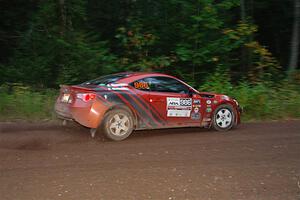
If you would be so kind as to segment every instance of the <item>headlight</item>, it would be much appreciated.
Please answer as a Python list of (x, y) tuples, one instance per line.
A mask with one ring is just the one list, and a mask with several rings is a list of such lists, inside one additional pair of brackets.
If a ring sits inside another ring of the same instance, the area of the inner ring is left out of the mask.
[(223, 100), (225, 100), (229, 101), (230, 99), (228, 96), (224, 95), (220, 98)]

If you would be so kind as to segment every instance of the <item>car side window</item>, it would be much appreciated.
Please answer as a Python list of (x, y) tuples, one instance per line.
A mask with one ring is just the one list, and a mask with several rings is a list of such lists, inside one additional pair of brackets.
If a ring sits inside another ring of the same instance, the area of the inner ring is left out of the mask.
[(160, 92), (167, 92), (184, 94), (188, 94), (189, 90), (189, 88), (188, 87), (177, 80), (172, 78), (166, 77), (147, 77), (149, 78), (145, 78), (145, 82), (147, 82), (151, 91)]

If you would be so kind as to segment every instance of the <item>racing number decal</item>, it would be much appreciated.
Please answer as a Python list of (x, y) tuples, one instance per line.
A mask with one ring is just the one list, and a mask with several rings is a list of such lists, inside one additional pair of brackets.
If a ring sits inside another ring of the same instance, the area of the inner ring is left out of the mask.
[(139, 89), (149, 89), (149, 86), (147, 82), (134, 82), (134, 88)]
[(190, 98), (180, 98), (180, 106), (192, 106), (192, 99)]
[(190, 117), (191, 113), (192, 105), (192, 99), (190, 98), (179, 98), (167, 97), (167, 117)]

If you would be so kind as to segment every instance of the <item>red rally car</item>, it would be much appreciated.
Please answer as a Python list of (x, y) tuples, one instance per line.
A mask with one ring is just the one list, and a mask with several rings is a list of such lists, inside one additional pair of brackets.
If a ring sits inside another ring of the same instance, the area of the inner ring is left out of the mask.
[(90, 128), (92, 137), (99, 131), (109, 139), (117, 141), (125, 139), (131, 134), (133, 130), (170, 128), (179, 127), (212, 127), (219, 131), (226, 131), (236, 126), (240, 123), (240, 118), (241, 110), (237, 101), (225, 95), (202, 92), (201, 93), (182, 81), (172, 76), (164, 74), (158, 73), (124, 72), (100, 77), (96, 79), (77, 85), (71, 86), (62, 85), (59, 96), (55, 105), (55, 110), (59, 118), (66, 120), (73, 120), (86, 127)]

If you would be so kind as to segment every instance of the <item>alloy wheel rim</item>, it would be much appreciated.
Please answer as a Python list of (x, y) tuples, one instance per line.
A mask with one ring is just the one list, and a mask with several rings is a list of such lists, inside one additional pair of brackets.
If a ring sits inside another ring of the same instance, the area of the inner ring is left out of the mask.
[(129, 119), (126, 115), (122, 114), (116, 114), (111, 118), (109, 128), (112, 134), (118, 136), (122, 136), (128, 133), (130, 123)]
[(221, 128), (228, 128), (231, 124), (233, 116), (230, 110), (223, 108), (224, 109), (220, 109), (216, 114), (216, 120), (215, 120), (217, 125)]

